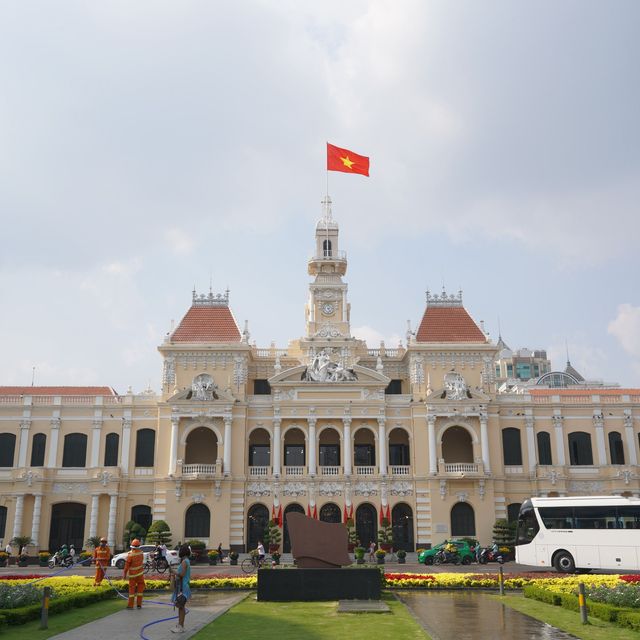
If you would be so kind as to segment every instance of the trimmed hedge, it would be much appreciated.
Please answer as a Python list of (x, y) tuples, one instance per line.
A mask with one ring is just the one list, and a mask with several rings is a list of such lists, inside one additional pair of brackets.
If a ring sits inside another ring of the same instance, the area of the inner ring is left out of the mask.
[[(74, 595), (50, 600), (49, 605), (49, 614), (59, 613), (70, 609), (83, 607), (101, 600), (115, 598), (117, 594), (111, 590), (103, 590)], [(32, 605), (11, 609), (6, 609), (0, 610), (0, 621), (4, 618), (5, 624), (12, 625), (19, 625), (29, 621), (38, 619), (40, 618), (42, 605), (39, 603)]]
[[(587, 599), (586, 603), (588, 615), (634, 630), (640, 631), (640, 611), (616, 606), (604, 603), (594, 602)], [(579, 611), (579, 601), (578, 596), (572, 593), (558, 593), (533, 585), (523, 587), (523, 593), (525, 597), (577, 612)]]

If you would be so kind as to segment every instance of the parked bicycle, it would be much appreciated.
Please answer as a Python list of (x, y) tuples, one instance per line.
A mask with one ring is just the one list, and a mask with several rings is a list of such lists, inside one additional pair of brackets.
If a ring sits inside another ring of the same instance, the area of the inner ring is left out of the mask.
[(169, 565), (166, 559), (162, 558), (157, 559), (153, 558), (144, 562), (143, 569), (145, 574), (152, 573), (157, 573), (162, 574), (168, 569)]

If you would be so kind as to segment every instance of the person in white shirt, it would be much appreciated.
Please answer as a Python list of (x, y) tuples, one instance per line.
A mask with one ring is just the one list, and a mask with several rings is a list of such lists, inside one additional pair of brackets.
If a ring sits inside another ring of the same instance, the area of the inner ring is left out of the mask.
[(71, 556), (73, 562), (75, 562), (75, 558), (76, 552), (73, 544), (71, 544), (70, 547), (69, 551), (69, 555)]
[(160, 549), (162, 558), (166, 560), (167, 558), (167, 547), (165, 543), (164, 542), (160, 545)]
[(10, 557), (12, 553), (12, 548), (10, 543), (9, 542), (6, 546), (5, 551)]
[(258, 560), (258, 564), (260, 567), (263, 563), (265, 558), (265, 552), (263, 544), (261, 540), (259, 540), (258, 543), (257, 548)]

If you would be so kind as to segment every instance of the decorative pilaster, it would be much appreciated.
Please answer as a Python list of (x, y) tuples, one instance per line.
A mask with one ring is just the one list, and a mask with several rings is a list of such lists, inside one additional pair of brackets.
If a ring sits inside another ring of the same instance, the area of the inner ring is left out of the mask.
[(629, 456), (629, 464), (634, 465), (638, 465), (638, 459), (636, 451), (634, 430), (633, 427), (633, 417), (630, 409), (625, 409), (624, 422), (625, 433), (627, 445), (627, 449)]
[(14, 521), (13, 534), (12, 539), (22, 535), (23, 514), (24, 510), (24, 495), (17, 495), (16, 498), (16, 503)]
[(554, 426), (557, 453), (558, 465), (562, 466), (566, 465), (566, 460), (564, 444), (563, 423), (563, 417), (559, 413), (555, 413), (552, 418)]
[(379, 462), (379, 474), (383, 476), (387, 476), (387, 449), (386, 426), (386, 418), (382, 416), (378, 418), (378, 423), (379, 429), (378, 438), (379, 444), (378, 448), (379, 452), (378, 456)]
[(231, 461), (232, 425), (232, 415), (224, 415), (224, 437), (223, 470), (224, 476), (231, 476)]
[[(171, 416), (171, 435), (170, 444), (168, 475), (174, 476), (176, 472), (177, 459), (179, 424), (179, 416)], [(226, 457), (227, 440), (225, 431), (225, 455)]]
[(89, 537), (93, 537), (97, 535), (97, 526), (99, 503), (99, 494), (93, 494), (92, 496), (90, 517), (89, 532)]
[(132, 424), (131, 419), (124, 417), (122, 424), (122, 442), (120, 466), (122, 475), (128, 475), (129, 465), (129, 456), (131, 440), (131, 428)]
[(272, 473), (277, 479), (281, 474), (281, 420), (279, 416), (273, 419), (273, 455), (272, 457), (273, 465)]
[(308, 473), (313, 478), (316, 474), (316, 462), (317, 458), (316, 449), (316, 423), (317, 421), (315, 417), (310, 416), (308, 420), (309, 455), (308, 456)]
[(526, 415), (525, 420), (526, 435), (527, 441), (528, 464), (530, 473), (533, 473), (536, 467), (537, 462), (536, 453), (536, 448), (534, 428), (534, 420), (532, 415)]
[(26, 457), (27, 453), (29, 432), (31, 424), (31, 420), (28, 418), (26, 418), (21, 421), (20, 426), (20, 441), (19, 446), (18, 467), (22, 468), (26, 467)]
[(435, 432), (436, 415), (429, 413), (427, 415), (428, 436), (429, 450), (429, 471), (430, 475), (437, 475), (438, 468), (437, 465), (437, 448)]
[(483, 410), (480, 414), (481, 440), (481, 451), (484, 470), (484, 473), (488, 475), (492, 473), (491, 472), (488, 432), (488, 414)]
[(109, 546), (113, 548), (115, 544), (115, 533), (116, 525), (117, 509), (117, 505), (118, 495), (113, 493), (110, 497), (109, 515), (108, 522), (108, 535), (107, 537)]
[(102, 418), (97, 418), (93, 420), (92, 429), (91, 451), (90, 460), (90, 468), (95, 468), (99, 466), (99, 453), (102, 425)]
[(343, 427), (344, 471), (344, 476), (351, 476), (352, 472), (352, 457), (351, 434), (351, 422), (352, 420), (350, 416), (345, 416), (343, 419)]
[(596, 446), (598, 454), (598, 464), (601, 466), (607, 466), (607, 456), (604, 432), (604, 416), (601, 410), (595, 409), (593, 416), (593, 423), (595, 428), (596, 438)]
[(49, 452), (47, 466), (49, 468), (55, 468), (57, 465), (57, 456), (59, 433), (61, 422), (60, 417), (55, 416), (50, 420)]
[(32, 524), (31, 537), (34, 545), (37, 549), (39, 546), (39, 539), (40, 525), (41, 513), (42, 495), (37, 493), (34, 497), (34, 503), (32, 520)]

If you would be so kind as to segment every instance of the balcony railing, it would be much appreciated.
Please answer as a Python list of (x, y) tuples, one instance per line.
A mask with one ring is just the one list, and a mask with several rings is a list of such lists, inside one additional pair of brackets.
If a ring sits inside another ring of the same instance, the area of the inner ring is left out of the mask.
[(444, 473), (449, 474), (476, 474), (481, 473), (480, 464), (476, 463), (442, 463)]
[(269, 476), (271, 472), (271, 466), (249, 466), (249, 476), (254, 477), (262, 477)]
[(342, 474), (342, 470), (341, 466), (319, 466), (320, 475), (325, 476), (338, 476)]
[(504, 467), (505, 474), (510, 475), (514, 475), (523, 474), (524, 472), (524, 467), (520, 465), (508, 465)]
[(363, 476), (372, 476), (376, 474), (376, 466), (355, 466), (354, 469), (356, 475)]
[(137, 476), (150, 476), (154, 474), (154, 468), (152, 467), (136, 467), (134, 470), (134, 475)]
[(389, 467), (390, 475), (395, 476), (410, 476), (410, 465), (393, 465)]
[(284, 475), (289, 477), (296, 476), (304, 476), (306, 473), (306, 466), (290, 466), (284, 465)]
[(219, 474), (218, 465), (214, 464), (182, 464), (182, 474), (183, 478), (214, 477)]
[(347, 256), (346, 251), (340, 250), (334, 250), (326, 249), (321, 253), (310, 258), (310, 261), (327, 260), (346, 260)]

